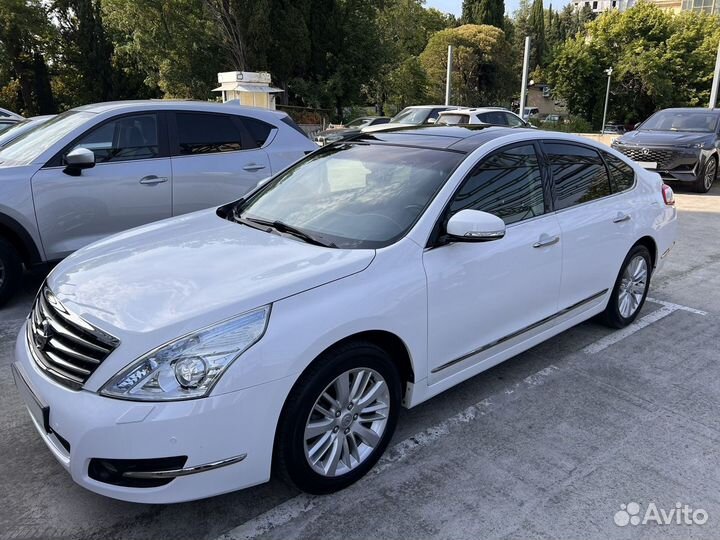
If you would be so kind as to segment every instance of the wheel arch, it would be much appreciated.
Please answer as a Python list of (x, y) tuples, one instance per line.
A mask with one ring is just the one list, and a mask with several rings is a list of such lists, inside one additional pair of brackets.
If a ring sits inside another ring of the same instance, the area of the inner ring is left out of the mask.
[(38, 249), (29, 232), (18, 222), (5, 214), (0, 214), (0, 237), (5, 238), (18, 252), (24, 264), (32, 264), (41, 262), (41, 257)]
[(651, 265), (653, 269), (656, 268), (658, 260), (658, 251), (657, 244), (654, 238), (648, 235), (641, 238), (633, 245), (631, 249), (638, 245), (642, 245), (646, 247), (650, 253), (651, 257)]

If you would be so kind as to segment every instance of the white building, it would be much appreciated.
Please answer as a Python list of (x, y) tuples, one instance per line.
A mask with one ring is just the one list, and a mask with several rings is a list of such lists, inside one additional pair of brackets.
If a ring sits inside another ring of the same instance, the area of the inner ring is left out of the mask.
[(617, 9), (620, 11), (624, 11), (635, 4), (635, 0), (573, 0), (573, 5), (576, 10), (580, 10), (585, 6), (589, 6), (594, 13), (600, 13), (608, 10)]
[(215, 92), (221, 92), (223, 102), (234, 100), (238, 100), (239, 104), (243, 105), (274, 109), (276, 109), (275, 94), (284, 92), (282, 90), (271, 86), (271, 73), (260, 72), (232, 71), (234, 72), (224, 72), (218, 73), (218, 82), (220, 86), (212, 90)]

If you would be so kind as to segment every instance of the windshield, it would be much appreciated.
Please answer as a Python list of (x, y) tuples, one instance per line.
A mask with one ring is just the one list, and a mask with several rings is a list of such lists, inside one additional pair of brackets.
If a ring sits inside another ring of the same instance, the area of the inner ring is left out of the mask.
[(449, 125), (464, 124), (469, 123), (469, 115), (465, 114), (440, 114), (439, 118), (437, 123), (443, 125)]
[(39, 118), (35, 119), (26, 119), (12, 126), (0, 134), (0, 149), (6, 145), (11, 141), (17, 138), (22, 134), (41, 125), (48, 120), (45, 118)]
[(390, 120), (390, 123), (420, 124), (424, 123), (432, 109), (416, 108), (409, 107), (404, 109)]
[(654, 114), (639, 127), (640, 130), (661, 131), (705, 132), (714, 132), (717, 127), (718, 114), (714, 112), (705, 110), (691, 111), (693, 110), (665, 110)]
[(355, 143), (341, 145), (319, 153), (301, 162), (274, 180), (234, 211), (235, 219), (247, 224), (254, 222), (280, 225), (273, 227), (280, 232), (291, 228), (302, 233), (323, 245), (341, 248), (380, 248), (394, 243), (410, 229), (464, 156), (457, 152), (396, 146)]
[(32, 163), (39, 155), (59, 141), (76, 128), (95, 116), (93, 113), (84, 112), (68, 111), (57, 116), (35, 129), (31, 129), (17, 138), (0, 151), (0, 162), (18, 165), (26, 165)]
[(360, 127), (368, 125), (371, 121), (371, 119), (369, 118), (359, 118), (352, 121), (345, 126), (348, 127)]

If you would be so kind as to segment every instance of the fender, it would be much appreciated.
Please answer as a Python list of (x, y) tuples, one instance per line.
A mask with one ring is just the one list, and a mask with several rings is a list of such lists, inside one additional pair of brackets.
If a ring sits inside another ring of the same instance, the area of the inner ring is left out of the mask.
[(15, 244), (19, 243), (16, 247), (20, 250), (23, 260), (27, 263), (34, 264), (41, 263), (42, 259), (37, 247), (31, 236), (25, 228), (14, 219), (4, 214), (0, 214), (0, 229), (5, 228), (11, 231), (15, 238), (9, 239)]

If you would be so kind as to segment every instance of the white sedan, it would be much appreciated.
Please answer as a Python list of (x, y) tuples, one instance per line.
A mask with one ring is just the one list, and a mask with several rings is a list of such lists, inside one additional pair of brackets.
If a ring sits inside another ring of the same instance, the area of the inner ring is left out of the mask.
[(402, 406), (411, 407), (595, 315), (617, 329), (632, 323), (643, 306), (653, 272), (662, 265), (676, 238), (676, 215), (672, 192), (655, 173), (645, 171), (614, 150), (571, 135), (493, 127), (477, 131), (452, 126), (373, 133), (320, 149), (238, 202), (134, 229), (83, 248), (60, 263), (47, 279), (17, 340), (13, 375), (41, 438), (78, 484), (98, 493), (127, 501), (166, 503), (203, 498), (265, 482), (276, 469), (308, 493), (325, 493), (344, 488), (367, 473), (387, 448)]

